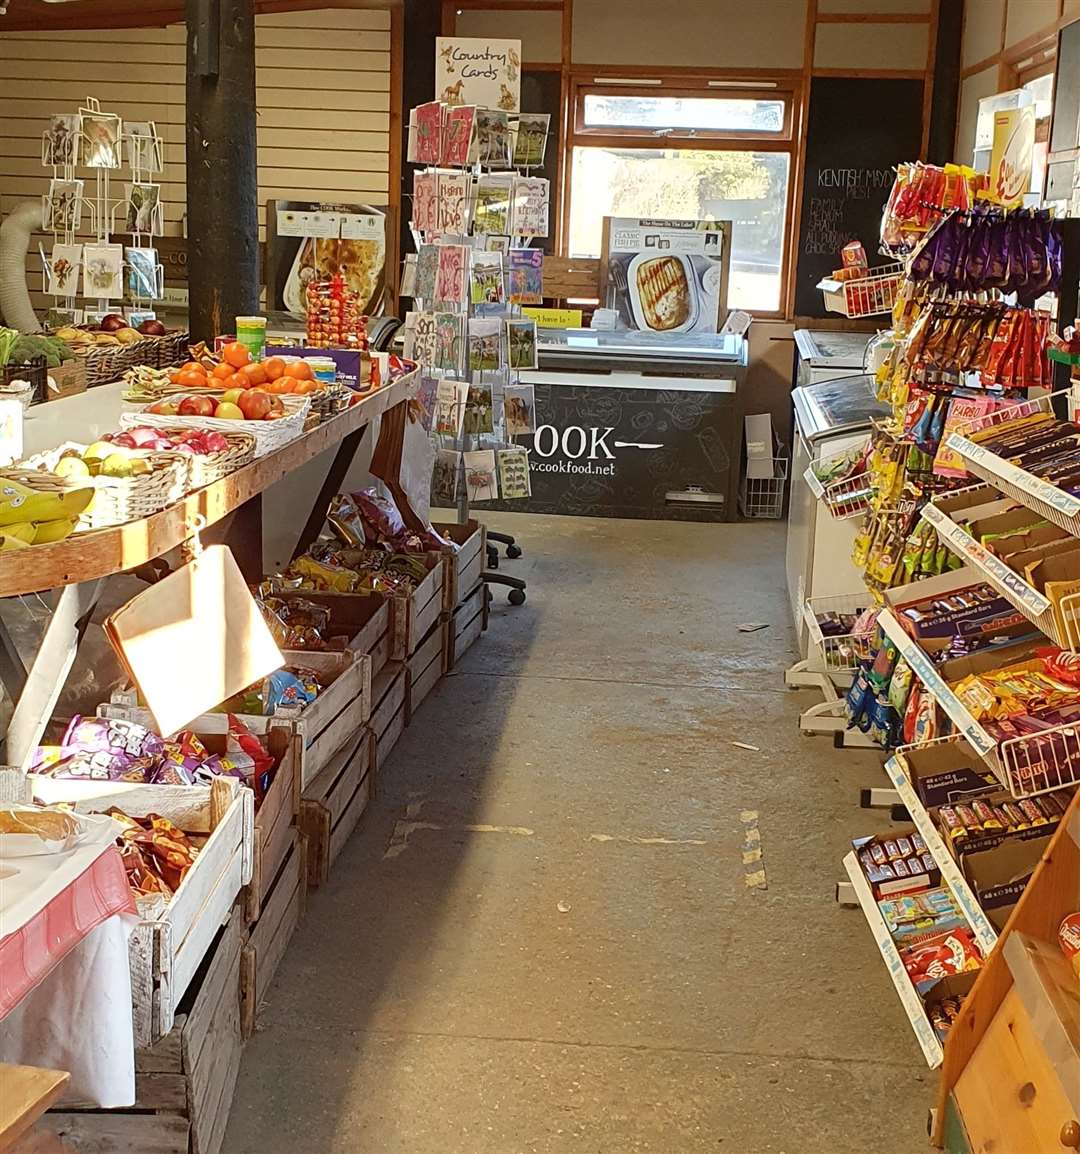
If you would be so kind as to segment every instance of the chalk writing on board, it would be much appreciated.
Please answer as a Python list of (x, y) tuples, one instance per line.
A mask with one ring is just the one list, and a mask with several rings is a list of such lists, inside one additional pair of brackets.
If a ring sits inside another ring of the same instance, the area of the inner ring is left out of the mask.
[(809, 204), (809, 217), (806, 223), (802, 252), (809, 254), (837, 254), (850, 237), (844, 227), (844, 200), (832, 198), (811, 197)]
[(823, 168), (817, 172), (817, 187), (822, 190), (829, 189), (842, 190), (847, 199), (866, 199), (883, 189), (891, 187), (893, 176), (892, 168), (861, 169), (857, 168)]

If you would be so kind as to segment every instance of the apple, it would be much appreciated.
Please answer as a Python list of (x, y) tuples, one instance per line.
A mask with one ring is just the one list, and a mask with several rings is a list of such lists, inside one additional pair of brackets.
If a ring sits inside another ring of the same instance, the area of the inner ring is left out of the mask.
[(237, 403), (245, 418), (249, 420), (263, 420), (272, 408), (270, 395), (257, 388), (252, 388), (244, 392)]
[(152, 336), (162, 336), (166, 334), (165, 326), (159, 321), (155, 319), (147, 319), (138, 326), (138, 332), (143, 335)]
[(228, 402), (223, 402), (218, 405), (213, 414), (216, 418), (221, 419), (240, 420), (244, 419), (244, 414), (242, 410), (238, 405)]
[(229, 448), (229, 443), (227, 439), (222, 433), (215, 431), (209, 431), (204, 438), (207, 453), (211, 453), (224, 451)]
[(180, 401), (177, 411), (180, 416), (209, 416), (215, 413), (214, 403), (209, 397), (199, 395), (185, 397)]
[(130, 430), (115, 439), (114, 443), (127, 445), (133, 448), (141, 448), (158, 439), (160, 435), (158, 430), (150, 427), (138, 427)]
[(116, 314), (107, 314), (99, 321), (99, 327), (102, 332), (111, 333), (128, 327), (128, 323), (122, 315)]
[(247, 390), (240, 388), (232, 388), (224, 392), (220, 398), (221, 402), (234, 404), (238, 404), (240, 398)]
[(147, 411), (152, 414), (157, 415), (173, 416), (177, 415), (178, 409), (177, 405), (166, 401), (160, 401), (150, 405)]

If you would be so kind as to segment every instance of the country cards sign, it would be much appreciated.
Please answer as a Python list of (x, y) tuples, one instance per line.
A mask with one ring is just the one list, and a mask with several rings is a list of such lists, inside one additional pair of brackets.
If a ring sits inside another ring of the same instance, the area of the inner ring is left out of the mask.
[(473, 105), (480, 108), (502, 110), (510, 114), (520, 110), (521, 40), (481, 38), (437, 37), (436, 42), (436, 76), (435, 99), (450, 105)]

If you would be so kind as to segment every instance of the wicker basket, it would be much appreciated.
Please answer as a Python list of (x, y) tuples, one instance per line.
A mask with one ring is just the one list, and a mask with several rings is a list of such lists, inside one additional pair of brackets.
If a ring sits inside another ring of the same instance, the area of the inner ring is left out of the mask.
[[(181, 453), (148, 451), (135, 454), (150, 461), (152, 469), (150, 473), (128, 478), (92, 477), (83, 482), (96, 490), (93, 501), (80, 519), (76, 531), (87, 531), (109, 527), (148, 517), (182, 498), (189, 488), (189, 456)], [(26, 459), (21, 466), (43, 471), (53, 471), (63, 455), (73, 449), (81, 455), (88, 446), (75, 442), (68, 442)]]
[[(235, 428), (222, 431), (229, 444), (227, 449), (211, 454), (181, 454), (188, 460), (189, 472), (187, 485), (188, 491), (201, 488), (250, 463), (256, 457), (256, 438), (250, 433)], [(187, 431), (190, 427), (184, 418), (156, 417), (152, 426), (167, 433), (171, 427), (177, 431)], [(239, 422), (226, 422), (235, 425)], [(196, 427), (209, 427), (204, 424)]]
[(136, 363), (136, 352), (137, 344), (121, 345), (107, 345), (73, 346), (75, 353), (85, 362), (87, 389), (111, 383), (120, 379), (126, 369), (133, 367)]
[(29, 403), (39, 402), (45, 399), (47, 390), (47, 362), (45, 356), (40, 356), (19, 364), (11, 363), (0, 367), (0, 386), (7, 386), (13, 381), (20, 380), (28, 382), (33, 387)]
[(346, 385), (335, 384), (309, 394), (312, 411), (318, 414), (322, 422), (341, 412), (347, 407), (353, 393)]
[(143, 357), (135, 363), (162, 369), (181, 364), (189, 359), (190, 334), (185, 330), (158, 337), (148, 337), (136, 345)]
[[(158, 415), (147, 412), (145, 407), (120, 414), (121, 426), (126, 429), (141, 425), (164, 428), (209, 429), (224, 433), (245, 432), (253, 436), (255, 443), (254, 457), (258, 458), (276, 450), (301, 434), (310, 408), (310, 395), (296, 396), (282, 395), (280, 399), (284, 405), (286, 416), (273, 421), (254, 421), (219, 419), (213, 417)], [(189, 394), (173, 394), (163, 399), (177, 404)]]

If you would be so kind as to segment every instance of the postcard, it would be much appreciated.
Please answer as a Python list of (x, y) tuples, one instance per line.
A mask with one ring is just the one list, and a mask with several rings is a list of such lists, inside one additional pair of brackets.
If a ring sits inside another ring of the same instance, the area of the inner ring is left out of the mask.
[(549, 227), (549, 181), (541, 177), (529, 177), (517, 176), (513, 183), (513, 199), (510, 230), (513, 234), (523, 236), (547, 236)]
[(468, 284), (468, 259), (469, 251), (464, 245), (439, 245), (438, 250), (438, 263), (436, 269), (434, 299), (437, 304), (463, 304), (467, 302)]
[(503, 409), (507, 437), (533, 434), (536, 428), (535, 417), (535, 393), (533, 384), (505, 384), (503, 391)]
[(49, 277), (46, 291), (49, 295), (63, 297), (78, 295), (79, 277), (83, 256), (83, 248), (81, 244), (70, 245), (54, 244), (49, 263)]
[(98, 111), (82, 111), (81, 116), (82, 152), (82, 162), (85, 167), (103, 169), (117, 169), (121, 167), (121, 120), (119, 116)]
[(510, 249), (509, 256), (509, 270), (510, 302), (529, 306), (542, 303), (543, 291), (543, 252), (538, 249)]
[(434, 170), (415, 170), (413, 176), (412, 213), (411, 220), (414, 227), (422, 233), (437, 229), (438, 207), (437, 201), (438, 191), (438, 176)]
[(437, 435), (457, 438), (461, 435), (469, 386), (467, 381), (460, 381), (447, 378), (441, 378), (437, 387), (436, 404), (435, 431)]
[(492, 168), (505, 168), (511, 163), (510, 131), (507, 113), (497, 109), (477, 108), (475, 120), (476, 144), (476, 158), (482, 166)]
[(162, 157), (162, 139), (157, 133), (154, 122), (138, 122), (126, 121), (126, 134), (128, 142), (128, 160), (133, 172), (140, 174), (152, 174), (160, 172), (163, 166)]
[(518, 116), (514, 141), (513, 162), (514, 166), (527, 168), (543, 166), (550, 121), (550, 114), (522, 113)]
[(76, 114), (57, 114), (50, 117), (49, 125), (42, 137), (42, 165), (51, 167), (73, 166), (78, 162), (77, 146), (80, 128), (80, 116)]
[(436, 276), (438, 265), (440, 246), (433, 244), (422, 244), (419, 249), (417, 257), (417, 266), (415, 298), (428, 302), (434, 300)]
[(467, 234), (468, 229), (468, 211), (471, 186), (471, 178), (467, 173), (447, 172), (439, 172), (437, 179), (437, 228), (444, 232), (461, 235)]
[(438, 164), (442, 147), (443, 104), (438, 101), (418, 105), (415, 110), (416, 116), (416, 162), (424, 164)]
[(83, 295), (90, 298), (103, 299), (117, 299), (123, 296), (123, 247), (117, 244), (97, 244), (83, 246)]
[(537, 332), (535, 320), (526, 318), (511, 318), (506, 320), (507, 344), (507, 363), (511, 369), (532, 369), (537, 367)]
[(407, 253), (404, 257), (399, 295), (411, 298), (416, 295), (417, 277), (417, 253)]
[(457, 372), (462, 370), (464, 359), (464, 316), (455, 313), (437, 312), (435, 316), (435, 355), (433, 364), (436, 369)]
[(416, 361), (423, 365), (435, 365), (437, 352), (436, 322), (434, 313), (416, 313), (412, 331), (413, 349), (411, 359)]
[(140, 184), (134, 183), (125, 186), (127, 198), (126, 209), (126, 229), (132, 233), (145, 233), (151, 235), (160, 235), (163, 230), (163, 208), (160, 198), (160, 184)]
[(475, 306), (501, 306), (505, 301), (505, 294), (502, 253), (474, 250), (471, 254), (470, 279), (470, 301)]
[(435, 93), (448, 105), (474, 105), (480, 108), (500, 109), (507, 112), (516, 112), (520, 106), (521, 64), (521, 41), (517, 39), (496, 39), (484, 37), (437, 37), (436, 42), (436, 56)]
[(446, 165), (463, 167), (469, 164), (472, 158), (475, 119), (477, 111), (476, 107), (471, 105), (461, 105), (448, 108), (446, 112), (441, 163)]
[(475, 371), (491, 371), (499, 369), (502, 361), (502, 323), (500, 318), (470, 317), (468, 323), (468, 347), (470, 368)]
[(505, 173), (493, 173), (480, 176), (476, 182), (473, 227), (474, 234), (507, 234), (510, 230), (510, 205), (513, 179), (513, 174)]
[(421, 426), (425, 432), (430, 433), (434, 422), (439, 378), (425, 375), (420, 377), (415, 399), (420, 411), (420, 418)]
[(480, 450), (463, 453), (463, 459), (468, 497), (471, 502), (496, 500), (498, 496), (495, 455), (494, 450)]
[(129, 247), (124, 250), (128, 271), (128, 294), (134, 298), (159, 299), (163, 294), (163, 270), (158, 261), (156, 248)]
[(55, 232), (74, 231), (80, 228), (82, 217), (84, 181), (80, 179), (70, 180), (51, 179), (49, 186), (49, 191), (42, 199), (42, 230)]
[(469, 437), (494, 432), (494, 400), (492, 385), (474, 382), (469, 384), (464, 414), (463, 433)]
[(462, 463), (462, 453), (454, 450), (437, 449), (434, 461), (431, 491), (431, 501), (434, 506), (447, 508), (456, 506), (459, 481)]
[(531, 496), (528, 453), (522, 445), (501, 449), (497, 453), (499, 490), (503, 499), (521, 499)]

